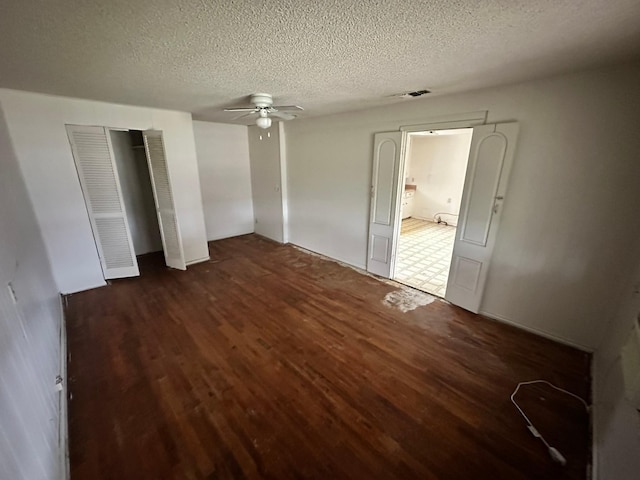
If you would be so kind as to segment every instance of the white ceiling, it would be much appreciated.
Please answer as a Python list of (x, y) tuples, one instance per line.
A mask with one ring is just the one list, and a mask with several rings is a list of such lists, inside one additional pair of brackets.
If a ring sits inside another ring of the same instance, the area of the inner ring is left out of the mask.
[(195, 118), (229, 122), (233, 114), (220, 112), (223, 107), (245, 103), (249, 94), (260, 91), (273, 93), (276, 103), (299, 104), (307, 109), (301, 116), (320, 115), (397, 102), (416, 101), (391, 97), (398, 93), (427, 88), (435, 95), (507, 83), (640, 57), (640, 1), (636, 0), (337, 0), (144, 0), (75, 1), (69, 0), (2, 0), (0, 23), (0, 87), (193, 112)]

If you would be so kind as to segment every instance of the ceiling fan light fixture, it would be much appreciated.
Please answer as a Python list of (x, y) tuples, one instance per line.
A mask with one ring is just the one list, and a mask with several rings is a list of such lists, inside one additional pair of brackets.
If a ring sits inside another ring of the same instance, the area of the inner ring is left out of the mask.
[(225, 112), (236, 112), (242, 114), (232, 119), (233, 121), (250, 116), (257, 115), (256, 124), (260, 129), (268, 129), (272, 124), (272, 116), (281, 121), (293, 120), (297, 117), (289, 111), (301, 111), (305, 109), (297, 105), (273, 105), (273, 99), (270, 94), (262, 93), (252, 94), (250, 100), (252, 106), (243, 106), (227, 108), (224, 109)]
[(270, 118), (266, 116), (260, 116), (256, 121), (256, 126), (257, 126), (262, 129), (266, 129), (270, 127), (272, 123), (271, 118)]

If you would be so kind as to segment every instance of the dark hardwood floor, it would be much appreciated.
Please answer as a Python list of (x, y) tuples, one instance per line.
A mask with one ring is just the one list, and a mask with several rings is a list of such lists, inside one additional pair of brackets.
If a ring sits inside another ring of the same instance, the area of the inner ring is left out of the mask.
[(67, 309), (70, 391), (70, 458), (72, 479), (376, 479), (585, 479), (589, 452), (589, 418), (579, 403), (546, 387), (524, 388), (517, 397), (545, 438), (569, 460), (565, 468), (553, 462), (542, 444), (532, 436), (508, 398), (518, 382), (542, 377), (585, 398), (589, 398), (589, 355), (470, 313), (439, 300), (406, 313), (382, 303), (387, 293), (401, 288), (299, 250), (250, 235), (210, 243), (211, 261), (190, 267), (186, 272), (165, 269), (158, 255), (141, 259), (142, 277), (115, 281), (110, 286), (69, 296)]

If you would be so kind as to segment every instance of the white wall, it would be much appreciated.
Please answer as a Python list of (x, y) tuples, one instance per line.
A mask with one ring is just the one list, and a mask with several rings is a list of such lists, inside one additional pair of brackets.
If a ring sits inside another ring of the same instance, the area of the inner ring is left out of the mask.
[[(56, 376), (60, 374), (61, 357), (60, 342), (62, 313), (60, 302), (46, 250), (6, 127), (5, 121), (0, 110), (0, 478), (13, 480), (62, 479), (64, 465), (58, 440), (61, 395), (54, 388)], [(7, 287), (11, 283), (18, 299), (15, 305)]]
[(365, 267), (373, 133), (396, 130), (402, 125), (422, 124), (435, 116), (488, 110), (488, 122), (519, 121), (521, 127), (510, 184), (504, 206), (500, 232), (488, 277), (482, 309), (485, 313), (565, 341), (593, 349), (603, 333), (603, 319), (608, 318), (611, 308), (610, 300), (620, 287), (620, 273), (628, 261), (627, 254), (640, 235), (638, 192), (640, 137), (637, 133), (637, 116), (640, 109), (640, 64), (634, 64), (462, 94), (413, 100), (391, 106), (332, 116), (296, 120), (286, 124), (287, 142), (289, 228), (290, 242), (360, 267)]
[(436, 135), (411, 135), (407, 176), (411, 179), (410, 183), (417, 185), (413, 203), (413, 217), (433, 221), (436, 214), (446, 213), (440, 217), (450, 225), (457, 225), (457, 221), (464, 184), (466, 169), (468, 161), (472, 130), (465, 130), (465, 133)]
[(611, 303), (618, 307), (614, 318), (607, 326), (603, 341), (593, 357), (594, 431), (596, 480), (632, 480), (637, 478), (640, 468), (640, 415), (625, 397), (624, 386), (620, 355), (621, 349), (626, 343), (632, 328), (633, 323), (640, 315), (640, 255), (636, 255), (630, 266), (637, 265), (635, 271), (619, 294), (620, 301)]
[(187, 263), (208, 259), (208, 253), (191, 117), (188, 113), (177, 112), (44, 95), (0, 89), (0, 100), (3, 104), (9, 131), (42, 232), (58, 287), (64, 293), (74, 292), (105, 284), (65, 129), (65, 124), (93, 125), (140, 130), (155, 129), (163, 131), (164, 140), (176, 211)]
[(273, 126), (266, 130), (253, 126), (249, 127), (249, 139), (254, 215), (256, 220), (255, 229), (256, 233), (279, 242), (284, 242), (284, 216), (282, 190), (282, 174), (280, 160), (280, 135), (278, 123), (274, 122)]
[(130, 132), (111, 130), (110, 134), (119, 180), (135, 253), (139, 255), (163, 250), (158, 221), (146, 156), (144, 149), (133, 150)]
[(209, 241), (250, 233), (254, 232), (254, 215), (252, 197), (248, 134), (248, 128), (245, 126), (196, 121), (193, 123), (207, 235)]

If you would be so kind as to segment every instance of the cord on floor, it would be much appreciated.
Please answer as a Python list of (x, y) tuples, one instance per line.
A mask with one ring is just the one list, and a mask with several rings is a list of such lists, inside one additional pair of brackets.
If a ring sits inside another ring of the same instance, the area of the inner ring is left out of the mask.
[(547, 448), (552, 459), (562, 465), (566, 465), (566, 458), (554, 447), (549, 444), (542, 435), (535, 427), (529, 418), (515, 400), (515, 397), (521, 386), (543, 383), (578, 400), (583, 404), (587, 412), (589, 412), (589, 406), (585, 400), (578, 396), (568, 391), (556, 386), (545, 380), (532, 380), (532, 381), (519, 382), (510, 398), (513, 403), (527, 423), (527, 427), (533, 436), (540, 439)]

